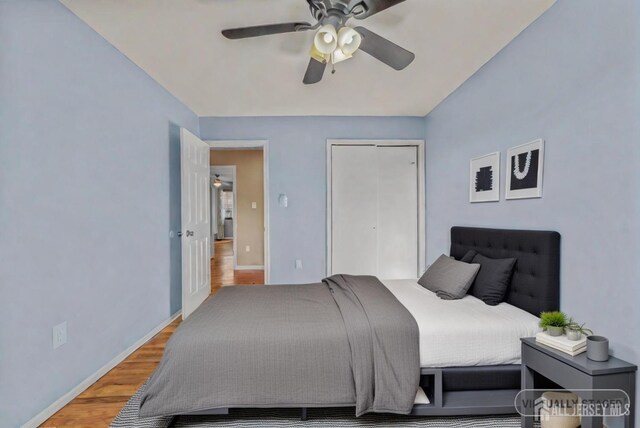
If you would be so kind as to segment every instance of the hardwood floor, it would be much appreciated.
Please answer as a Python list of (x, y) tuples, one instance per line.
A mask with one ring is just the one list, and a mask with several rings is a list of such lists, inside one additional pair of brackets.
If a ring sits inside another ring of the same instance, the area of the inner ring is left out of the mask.
[(261, 270), (257, 271), (250, 270), (244, 271), (234, 271), (233, 266), (233, 243), (231, 240), (215, 241), (215, 258), (211, 259), (212, 291), (213, 293), (222, 286), (227, 285), (258, 285), (264, 283), (264, 271)]
[[(154, 371), (161, 358), (166, 343), (182, 319), (173, 322), (86, 390), (46, 421), (40, 427), (107, 427), (134, 393)], [(215, 242), (215, 257), (211, 261), (211, 287), (213, 296), (223, 285), (259, 285), (264, 283), (264, 271), (233, 271), (233, 253), (232, 240)]]

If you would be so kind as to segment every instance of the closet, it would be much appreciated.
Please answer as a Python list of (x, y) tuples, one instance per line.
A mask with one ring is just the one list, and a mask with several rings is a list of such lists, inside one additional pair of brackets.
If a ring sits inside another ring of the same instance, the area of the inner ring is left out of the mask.
[(341, 273), (369, 275), (375, 275), (382, 279), (403, 278), (415, 278), (420, 274), (423, 239), (418, 239), (423, 230), (420, 224), (423, 214), (419, 207), (423, 202), (420, 180), (423, 176), (419, 170), (421, 159), (419, 145), (386, 145), (383, 141), (372, 144), (329, 144), (329, 169), (330, 178), (328, 203), (329, 209), (329, 274)]

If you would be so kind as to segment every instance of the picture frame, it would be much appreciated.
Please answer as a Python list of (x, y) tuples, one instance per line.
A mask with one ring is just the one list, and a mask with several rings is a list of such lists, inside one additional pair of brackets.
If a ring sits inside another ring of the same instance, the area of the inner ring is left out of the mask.
[(507, 154), (507, 161), (505, 193), (506, 200), (532, 198), (542, 198), (543, 180), (544, 152), (544, 139), (538, 139), (533, 141), (508, 149)]
[(469, 173), (469, 202), (473, 203), (486, 202), (497, 202), (500, 198), (500, 152), (495, 152), (471, 159)]

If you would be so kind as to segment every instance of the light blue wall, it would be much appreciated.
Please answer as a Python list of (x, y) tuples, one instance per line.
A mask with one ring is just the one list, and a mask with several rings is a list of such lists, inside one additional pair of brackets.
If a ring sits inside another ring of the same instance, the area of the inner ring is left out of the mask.
[[(640, 18), (638, 1), (560, 0), (556, 4), (428, 116), (426, 120), (427, 160), (427, 256), (431, 261), (449, 248), (449, 227), (456, 225), (558, 230), (562, 235), (561, 307), (577, 320), (585, 322), (597, 332), (609, 337), (614, 355), (640, 364), (640, 261), (640, 97), (639, 38)], [(505, 161), (507, 148), (536, 139), (546, 139), (543, 198), (509, 201), (504, 200)], [(468, 167), (471, 157), (502, 150), (501, 203), (472, 204), (468, 202)]]
[[(201, 137), (206, 140), (228, 140), (261, 139), (269, 140), (270, 219), (271, 259), (271, 282), (276, 283), (318, 282), (326, 272), (326, 139), (424, 139), (424, 119), (409, 117), (262, 117), (257, 118), (200, 118)], [(282, 193), (287, 194), (289, 202), (288, 209), (278, 206), (278, 196)], [(302, 259), (304, 270), (294, 270), (295, 259)]]
[[(57, 1), (0, 0), (0, 314), (0, 427), (12, 427), (24, 423), (180, 309), (179, 245), (170, 243), (169, 228), (179, 228), (179, 176), (178, 125), (198, 132), (198, 118)], [(68, 324), (68, 344), (53, 351), (51, 327), (65, 320)]]
[[(180, 241), (168, 239), (168, 229), (179, 229), (179, 126), (186, 127), (208, 139), (269, 139), (272, 281), (279, 283), (318, 281), (325, 273), (326, 138), (427, 139), (427, 241), (430, 260), (448, 250), (448, 228), (455, 224), (559, 230), (563, 234), (562, 308), (612, 339), (613, 353), (635, 362), (640, 362), (639, 262), (640, 215), (639, 82), (639, 10), (629, 1), (561, 0), (427, 118), (319, 117), (210, 118), (199, 119), (56, 1), (4, 0), (0, 2), (0, 268), (0, 414), (0, 426), (14, 426), (25, 422), (180, 308)], [(543, 199), (470, 205), (468, 201), (468, 162), (471, 157), (497, 150), (508, 147), (540, 137), (547, 139)], [(51, 349), (51, 326), (65, 320), (69, 322), (69, 343), (55, 351)], [(280, 192), (289, 195), (289, 208), (280, 208), (276, 202)], [(294, 270), (294, 259), (303, 259), (304, 270)]]

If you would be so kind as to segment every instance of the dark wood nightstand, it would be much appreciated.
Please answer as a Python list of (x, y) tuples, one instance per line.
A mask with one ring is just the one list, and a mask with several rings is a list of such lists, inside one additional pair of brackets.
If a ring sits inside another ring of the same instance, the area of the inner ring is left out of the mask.
[[(625, 427), (634, 428), (635, 408), (635, 381), (637, 366), (611, 356), (607, 362), (598, 362), (587, 359), (585, 352), (574, 357), (539, 343), (533, 338), (522, 338), (522, 390), (531, 390), (536, 388), (535, 382), (536, 374), (540, 375), (563, 388), (573, 392), (585, 400), (594, 400), (594, 394), (588, 390), (614, 389), (626, 392), (630, 400), (630, 414), (625, 417)], [(602, 416), (582, 417), (582, 428), (602, 427), (603, 421)], [(533, 428), (534, 418), (523, 416), (521, 426), (525, 428)], [(529, 394), (527, 398), (536, 399), (535, 394)]]

